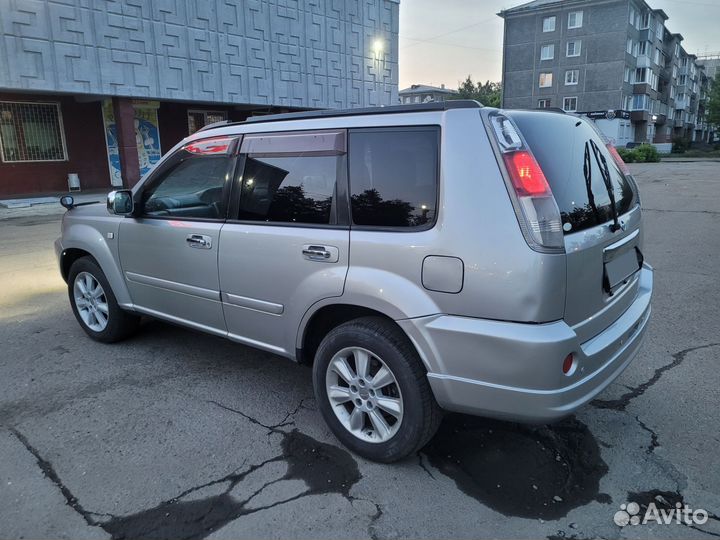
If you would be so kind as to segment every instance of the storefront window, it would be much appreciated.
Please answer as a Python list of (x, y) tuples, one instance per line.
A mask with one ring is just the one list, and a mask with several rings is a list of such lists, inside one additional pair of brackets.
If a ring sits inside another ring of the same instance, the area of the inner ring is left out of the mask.
[(62, 121), (59, 103), (40, 103), (0, 101), (0, 159), (5, 162), (62, 161), (68, 159), (62, 129)]
[(223, 111), (212, 111), (190, 110), (188, 113), (188, 133), (192, 134), (207, 125), (217, 122), (227, 120), (227, 112)]

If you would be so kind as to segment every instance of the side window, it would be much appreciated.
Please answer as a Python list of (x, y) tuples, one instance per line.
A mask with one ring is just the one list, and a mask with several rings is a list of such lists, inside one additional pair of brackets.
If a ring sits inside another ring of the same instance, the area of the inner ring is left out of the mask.
[(349, 163), (352, 221), (355, 225), (386, 227), (427, 227), (435, 221), (437, 201), (438, 179), (439, 129), (434, 127), (409, 128), (363, 129), (351, 130), (349, 134)]
[(243, 173), (238, 220), (305, 224), (336, 224), (336, 183), (338, 178), (342, 178), (346, 167), (345, 154), (345, 131), (292, 133), (246, 136), (240, 153), (246, 154), (245, 167)]
[(195, 141), (187, 145), (173, 155), (160, 175), (143, 193), (143, 215), (150, 217), (167, 217), (221, 219), (225, 219), (226, 191), (226, 184), (232, 176), (233, 154), (236, 138), (230, 137), (221, 137)]

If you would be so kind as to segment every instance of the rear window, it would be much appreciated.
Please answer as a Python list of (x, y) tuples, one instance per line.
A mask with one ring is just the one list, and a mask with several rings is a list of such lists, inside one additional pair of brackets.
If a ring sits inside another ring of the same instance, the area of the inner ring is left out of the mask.
[(435, 222), (438, 186), (438, 149), (439, 129), (434, 127), (408, 128), (352, 129), (349, 134), (349, 172), (352, 218), (354, 224), (364, 226), (411, 228), (427, 228)]
[(601, 171), (591, 151), (591, 186), (596, 208), (591, 206), (583, 168), (586, 141), (593, 140), (606, 158), (614, 191), (618, 216), (628, 212), (636, 203), (636, 196), (631, 183), (620, 171), (605, 146), (604, 142), (588, 122), (577, 117), (553, 113), (541, 113), (525, 111), (507, 111), (507, 115), (513, 119), (522, 133), (547, 178), (560, 211), (565, 235), (612, 221), (610, 198), (602, 178)]

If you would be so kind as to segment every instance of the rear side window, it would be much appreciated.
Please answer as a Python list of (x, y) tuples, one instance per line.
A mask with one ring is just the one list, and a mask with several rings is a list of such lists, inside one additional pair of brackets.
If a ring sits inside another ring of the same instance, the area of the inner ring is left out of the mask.
[(246, 137), (241, 152), (247, 154), (242, 180), (239, 215), (240, 220), (286, 223), (327, 225), (336, 223), (336, 180), (343, 177), (346, 168), (345, 153), (345, 132), (337, 131), (321, 133), (262, 135)]
[(435, 222), (438, 191), (438, 170), (439, 128), (435, 127), (367, 129), (351, 130), (348, 135), (349, 163), (352, 220), (354, 224), (364, 226), (410, 228), (428, 228)]
[(610, 199), (595, 158), (591, 155), (591, 191), (595, 203), (593, 208), (583, 169), (584, 161), (585, 143), (593, 139), (606, 158), (614, 191), (618, 216), (628, 212), (638, 201), (630, 181), (622, 173), (605, 147), (605, 143), (587, 121), (568, 115), (518, 111), (507, 111), (507, 115), (511, 117), (521, 131), (545, 175), (560, 210), (565, 234), (569, 234), (605, 223), (612, 219)]

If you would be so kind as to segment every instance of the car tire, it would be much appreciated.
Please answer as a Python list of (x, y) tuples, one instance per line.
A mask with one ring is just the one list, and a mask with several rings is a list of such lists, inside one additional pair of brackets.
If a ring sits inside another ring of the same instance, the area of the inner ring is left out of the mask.
[(427, 374), (415, 348), (404, 333), (394, 323), (379, 317), (363, 317), (340, 325), (329, 332), (322, 341), (316, 353), (313, 368), (313, 381), (317, 403), (323, 417), (335, 436), (351, 451), (370, 460), (387, 463), (399, 460), (418, 451), (432, 438), (440, 424), (442, 412), (434, 397), (427, 378)]
[(139, 316), (120, 308), (114, 294), (106, 277), (94, 259), (90, 257), (83, 257), (72, 263), (68, 275), (68, 291), (70, 302), (74, 315), (85, 332), (94, 340), (105, 343), (113, 343), (127, 338), (137, 330), (140, 320)]

